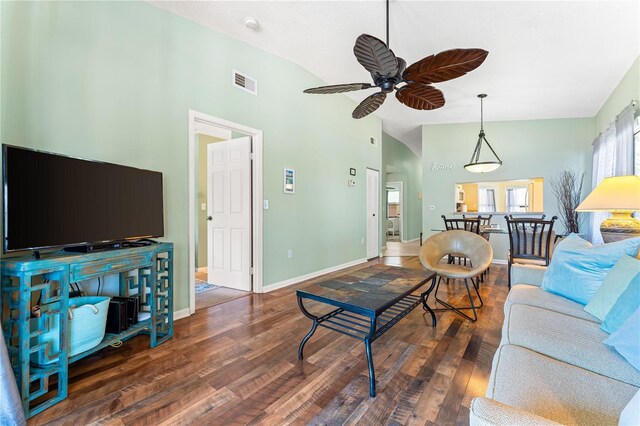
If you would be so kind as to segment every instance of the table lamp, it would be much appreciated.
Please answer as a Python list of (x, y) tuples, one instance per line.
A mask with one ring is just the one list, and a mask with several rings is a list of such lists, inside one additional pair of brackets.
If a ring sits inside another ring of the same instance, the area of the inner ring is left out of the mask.
[(640, 176), (629, 175), (605, 178), (585, 199), (575, 210), (581, 212), (612, 212), (612, 217), (603, 220), (600, 226), (600, 230), (605, 243), (617, 241), (628, 238), (640, 236), (640, 220), (631, 216), (634, 211), (640, 211)]

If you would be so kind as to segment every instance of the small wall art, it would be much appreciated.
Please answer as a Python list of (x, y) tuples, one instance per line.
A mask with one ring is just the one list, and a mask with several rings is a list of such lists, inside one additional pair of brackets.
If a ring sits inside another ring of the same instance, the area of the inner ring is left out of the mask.
[(284, 168), (283, 179), (283, 192), (286, 194), (295, 194), (295, 169)]

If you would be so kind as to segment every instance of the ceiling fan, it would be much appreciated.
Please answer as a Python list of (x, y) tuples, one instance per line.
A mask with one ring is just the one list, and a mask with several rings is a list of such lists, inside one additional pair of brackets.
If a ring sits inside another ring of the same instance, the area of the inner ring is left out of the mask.
[(433, 110), (441, 107), (446, 103), (442, 92), (431, 85), (460, 77), (480, 66), (489, 53), (482, 49), (452, 49), (428, 56), (407, 67), (406, 60), (396, 56), (389, 47), (389, 0), (386, 0), (386, 27), (387, 43), (371, 35), (363, 34), (358, 37), (353, 50), (357, 60), (372, 75), (373, 83), (359, 83), (332, 85), (306, 89), (303, 93), (318, 94), (334, 94), (379, 87), (381, 91), (368, 96), (356, 107), (352, 114), (353, 119), (363, 118), (378, 109), (386, 99), (387, 94), (396, 91), (396, 98), (408, 107), (419, 110)]

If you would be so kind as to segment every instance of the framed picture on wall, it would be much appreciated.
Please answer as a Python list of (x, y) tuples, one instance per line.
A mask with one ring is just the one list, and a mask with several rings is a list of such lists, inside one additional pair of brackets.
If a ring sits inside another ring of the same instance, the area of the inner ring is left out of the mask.
[(283, 192), (286, 194), (295, 194), (295, 169), (284, 168), (283, 179)]

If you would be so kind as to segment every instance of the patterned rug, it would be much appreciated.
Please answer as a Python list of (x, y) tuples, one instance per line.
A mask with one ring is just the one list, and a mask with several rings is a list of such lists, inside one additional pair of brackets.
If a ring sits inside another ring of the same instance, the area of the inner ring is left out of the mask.
[(219, 288), (219, 286), (211, 284), (207, 282), (197, 279), (196, 280), (195, 289), (195, 293), (198, 294), (218, 288)]

